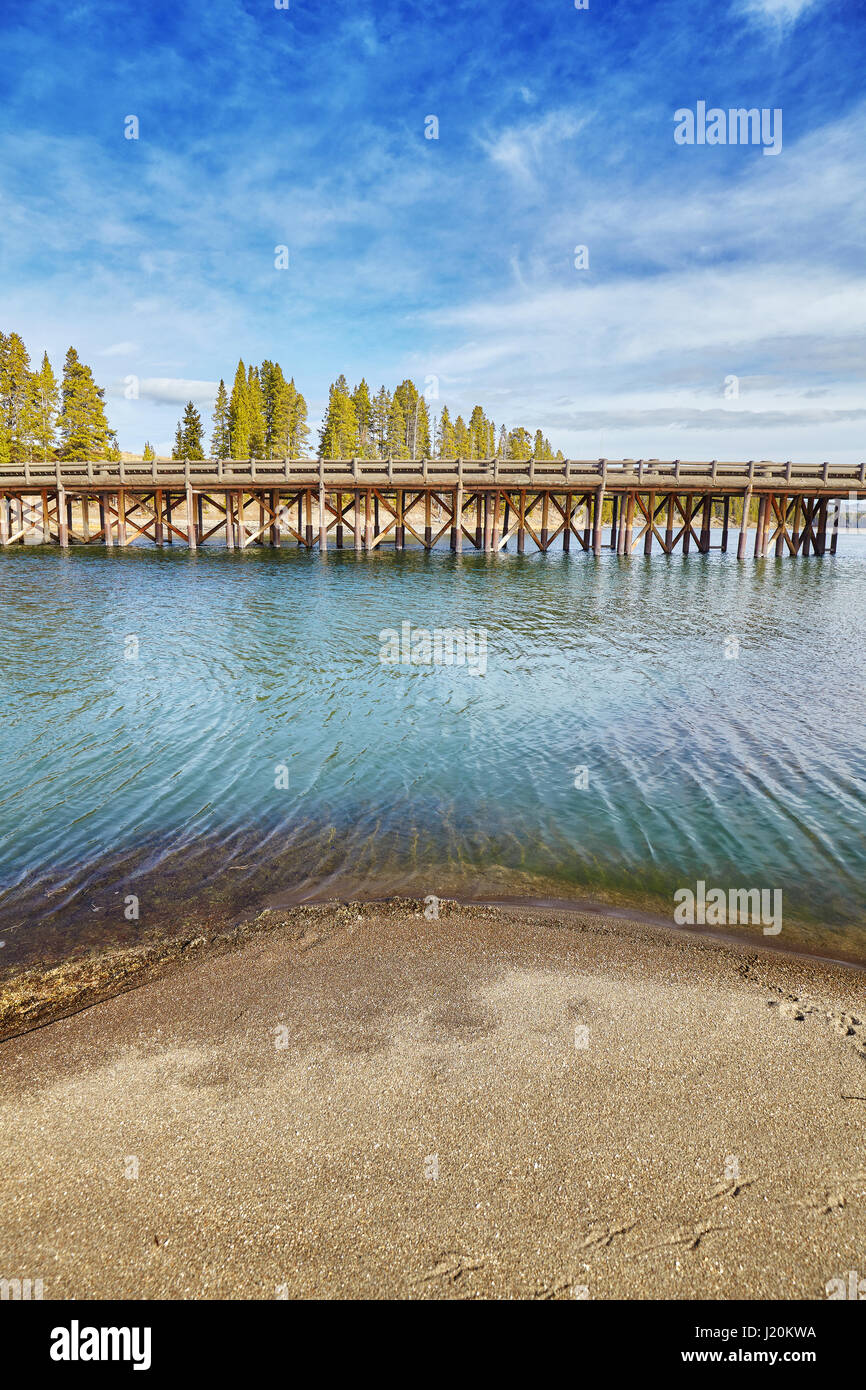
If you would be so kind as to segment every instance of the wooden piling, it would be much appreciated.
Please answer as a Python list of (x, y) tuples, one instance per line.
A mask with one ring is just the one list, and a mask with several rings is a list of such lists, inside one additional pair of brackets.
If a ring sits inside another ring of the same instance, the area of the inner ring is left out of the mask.
[(712, 510), (712, 495), (707, 495), (703, 500), (701, 536), (699, 550), (703, 553), (708, 553), (710, 548), (711, 534)]
[(602, 536), (603, 514), (605, 495), (605, 485), (603, 481), (595, 493), (593, 504), (593, 552), (596, 557), (600, 556), (602, 547)]
[(195, 497), (191, 486), (187, 483), (186, 490), (187, 537), (189, 548), (193, 550), (197, 548), (195, 507)]
[(519, 495), (518, 531), (517, 544), (517, 553), (521, 555), (525, 554), (526, 518), (526, 493), (525, 489), (521, 489)]
[(69, 519), (67, 498), (63, 487), (57, 487), (58, 538), (61, 548), (69, 548)]
[(722, 553), (726, 553), (728, 546), (730, 515), (730, 494), (725, 494), (723, 500), (723, 523), (721, 543), (720, 549)]
[(655, 492), (650, 492), (648, 502), (648, 511), (647, 526), (644, 541), (644, 556), (650, 556), (652, 552), (653, 532), (655, 517)]
[(753, 492), (751, 483), (744, 493), (742, 509), (742, 515), (737, 556), (738, 560), (744, 560), (746, 552), (749, 516)]
[(636, 495), (633, 491), (629, 491), (627, 498), (625, 531), (623, 545), (623, 553), (631, 555), (633, 542), (634, 516), (635, 509)]
[(816, 554), (822, 556), (826, 554), (828, 508), (828, 500), (826, 496), (822, 496), (819, 501), (818, 522), (818, 530), (816, 536)]

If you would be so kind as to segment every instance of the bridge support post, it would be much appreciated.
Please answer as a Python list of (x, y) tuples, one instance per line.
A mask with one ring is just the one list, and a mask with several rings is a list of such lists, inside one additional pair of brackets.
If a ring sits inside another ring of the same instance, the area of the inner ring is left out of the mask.
[[(235, 546), (234, 523), (232, 495), (231, 491), (227, 490), (224, 495), (225, 517), (225, 541), (227, 550), (234, 550)], [(161, 538), (161, 527), (160, 529), (160, 540)]]
[(119, 488), (117, 495), (117, 541), (119, 547), (124, 548), (127, 543), (126, 514), (126, 497), (124, 488)]
[(611, 500), (611, 527), (609, 548), (614, 551), (617, 547), (618, 522), (619, 506), (619, 498), (618, 494), (614, 493)]
[(343, 549), (343, 495), (341, 491), (336, 492), (337, 514), (337, 520), (335, 533), (336, 537), (336, 549)]
[(835, 556), (837, 552), (837, 544), (838, 540), (841, 505), (840, 499), (833, 499), (833, 516), (831, 530), (831, 539), (830, 550), (831, 556)]
[(632, 553), (635, 503), (635, 493), (631, 491), (627, 495), (626, 518), (624, 541), (624, 548), (623, 553), (628, 554)]
[(372, 541), (372, 501), (371, 490), (368, 487), (365, 492), (364, 512), (365, 510), (364, 543), (365, 549), (369, 552), (373, 550)]
[(492, 538), (491, 548), (494, 553), (498, 553), (499, 547), (500, 532), (499, 523), (500, 497), (500, 492), (498, 489), (493, 496)]
[(525, 554), (525, 531), (526, 509), (526, 490), (521, 488), (519, 498), (518, 530), (517, 547), (517, 553), (521, 555)]
[(603, 512), (605, 496), (605, 487), (603, 482), (595, 492), (593, 503), (593, 552), (596, 557), (600, 556), (602, 545), (602, 534)]
[(549, 543), (548, 537), (549, 531), (549, 492), (545, 490), (542, 500), (542, 522), (540, 538), (542, 551), (546, 553)]
[(101, 493), (99, 499), (100, 520), (103, 534), (103, 540), (106, 547), (111, 547), (113, 543), (112, 531), (110, 513), (110, 499), (108, 493)]
[(362, 547), (361, 534), (360, 507), (360, 494), (358, 488), (353, 491), (353, 539), (355, 552), (360, 552)]
[(188, 482), (186, 488), (187, 539), (189, 548), (194, 551), (197, 547), (195, 515), (195, 500), (192, 488)]
[(712, 496), (708, 495), (703, 500), (702, 523), (700, 546), (701, 553), (708, 553), (710, 548), (712, 511)]
[(318, 500), (319, 516), (319, 547), (320, 553), (326, 553), (328, 548), (328, 528), (325, 491), (323, 478), (320, 476)]
[(454, 509), (454, 524), (452, 528), (453, 548), (457, 554), (462, 554), (463, 546), (463, 519), (464, 491), (462, 477), (462, 462), (458, 465), (461, 471), (455, 496)]
[(9, 536), (10, 532), (9, 519), (9, 512), (10, 504), (6, 496), (2, 495), (0, 498), (0, 545), (5, 546), (9, 545)]
[(397, 520), (395, 530), (395, 549), (402, 551), (405, 547), (404, 513), (405, 495), (402, 488), (396, 489), (396, 506)]
[(645, 556), (650, 556), (652, 552), (653, 532), (655, 517), (655, 492), (650, 492), (648, 500), (648, 510), (647, 525), (644, 543), (644, 552)]
[(784, 554), (786, 525), (789, 502), (787, 495), (782, 495), (776, 499), (778, 507), (778, 515), (776, 519), (778, 522), (778, 533), (776, 537), (774, 552), (776, 558), (782, 558)]
[(766, 504), (764, 514), (764, 520), (761, 545), (761, 553), (762, 557), (766, 557), (768, 553), (768, 547), (770, 528), (770, 523), (773, 512), (773, 494), (768, 494), (766, 498)]
[(730, 514), (730, 498), (729, 494), (725, 494), (723, 500), (723, 524), (721, 544), (721, 552), (726, 554), (728, 545)]
[(816, 554), (823, 557), (826, 552), (826, 544), (828, 513), (828, 500), (826, 496), (822, 496), (819, 503), (819, 514), (818, 529), (816, 539)]
[(429, 551), (432, 547), (432, 497), (429, 488), (425, 493), (425, 516), (424, 539), (425, 548)]
[(61, 548), (69, 548), (69, 527), (68, 504), (65, 492), (61, 485), (57, 490), (58, 537)]
[(566, 554), (570, 552), (571, 532), (571, 525), (573, 501), (572, 494), (566, 493), (564, 499), (564, 510), (563, 551)]
[(748, 526), (752, 497), (752, 489), (750, 485), (744, 493), (742, 511), (742, 515), (739, 539), (738, 544), (738, 560), (743, 560), (746, 554)]
[(753, 558), (759, 558), (761, 554), (761, 546), (763, 533), (764, 519), (766, 510), (767, 498), (766, 494), (761, 494), (759, 498), (758, 514), (755, 535), (753, 554)]

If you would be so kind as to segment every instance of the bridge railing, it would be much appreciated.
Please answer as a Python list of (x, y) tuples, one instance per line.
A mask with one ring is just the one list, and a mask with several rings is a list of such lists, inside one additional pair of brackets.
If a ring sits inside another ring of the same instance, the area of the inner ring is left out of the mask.
[(233, 460), (209, 458), (204, 460), (36, 461), (0, 464), (0, 490), (64, 487), (74, 489), (127, 486), (145, 490), (148, 486), (210, 488), (325, 485), (328, 489), (342, 487), (349, 491), (359, 486), (454, 487), (460, 482), (469, 487), (487, 486), (595, 488), (603, 481), (615, 488), (677, 483), (705, 489), (708, 483), (724, 487), (754, 485), (765, 488), (772, 483), (852, 490), (866, 485), (866, 464), (832, 465), (767, 461), (700, 461), (644, 459), (604, 460), (482, 460), (450, 459), (391, 460), (298, 458)]

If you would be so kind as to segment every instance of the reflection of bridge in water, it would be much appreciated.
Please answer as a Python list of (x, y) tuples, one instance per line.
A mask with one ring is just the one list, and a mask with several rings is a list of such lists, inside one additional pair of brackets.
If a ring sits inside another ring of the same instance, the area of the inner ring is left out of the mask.
[[(654, 540), (664, 554), (727, 550), (730, 529), (739, 530), (738, 557), (746, 556), (748, 528), (754, 527), (754, 556), (836, 553), (842, 503), (866, 497), (866, 466), (631, 460), (620, 461), (408, 460), (210, 460), (199, 461), (65, 462), (0, 464), (0, 544), (112, 545), (183, 543), (193, 548), (217, 538), (231, 549), (280, 544), (286, 536), (308, 549), (351, 548), (370, 551), (385, 543), (404, 550), (408, 536), (428, 550), (448, 538), (452, 551), (498, 552), (515, 539), (518, 553), (525, 553), (527, 539), (543, 552), (561, 538), (562, 549), (599, 554), (604, 544), (622, 554), (652, 551)], [(719, 547), (710, 545), (713, 526), (722, 527)]]

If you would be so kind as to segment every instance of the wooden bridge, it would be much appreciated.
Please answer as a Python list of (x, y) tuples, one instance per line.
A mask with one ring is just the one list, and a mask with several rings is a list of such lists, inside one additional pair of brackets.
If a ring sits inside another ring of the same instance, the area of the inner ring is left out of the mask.
[[(33, 544), (129, 546), (132, 542), (183, 543), (194, 549), (216, 538), (232, 549), (291, 540), (309, 549), (347, 546), (370, 551), (386, 543), (405, 549), (407, 533), (428, 551), (449, 535), (451, 551), (462, 552), (465, 541), (476, 551), (497, 552), (516, 539), (517, 553), (525, 553), (526, 537), (542, 552), (561, 539), (564, 552), (576, 548), (598, 555), (606, 543), (619, 554), (630, 554), (640, 546), (650, 555), (655, 540), (663, 553), (727, 550), (729, 529), (739, 529), (738, 557), (746, 556), (748, 528), (754, 526), (754, 556), (836, 553), (841, 502), (866, 498), (866, 464), (834, 467), (761, 461), (704, 463), (656, 460), (588, 461), (284, 459), (278, 460), (0, 463), (0, 545)], [(710, 546), (714, 520), (722, 528), (719, 546)]]

